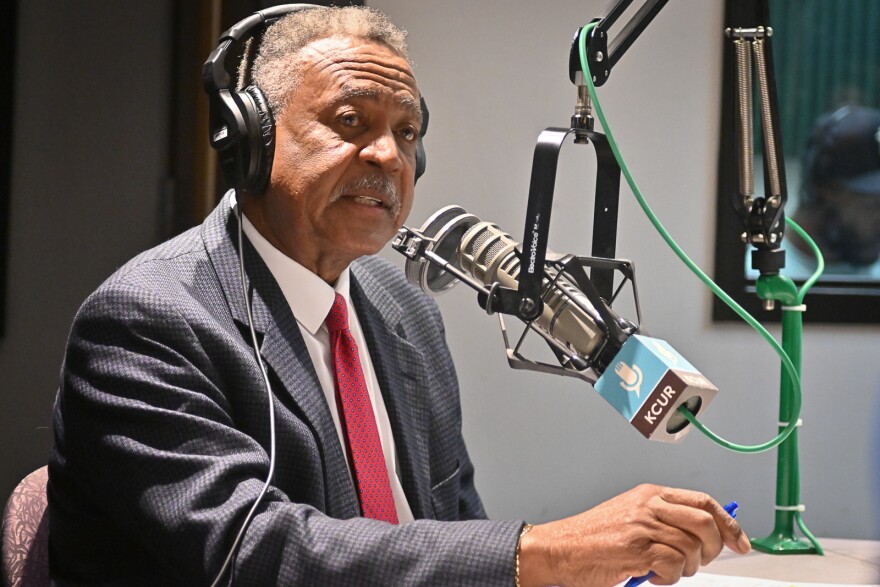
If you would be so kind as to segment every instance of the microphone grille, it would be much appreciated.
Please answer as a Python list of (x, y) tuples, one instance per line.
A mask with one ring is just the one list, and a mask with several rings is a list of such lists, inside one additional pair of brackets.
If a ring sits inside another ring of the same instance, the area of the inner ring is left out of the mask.
[(464, 253), (471, 258), (475, 256), (477, 252), (491, 236), (486, 225), (480, 224), (475, 229), (477, 233), (476, 236), (470, 239), (465, 239), (466, 244)]
[[(486, 265), (490, 264), (497, 256), (501, 251), (507, 248), (508, 244), (496, 238), (489, 246), (482, 250), (477, 260), (478, 264)], [(477, 245), (477, 249), (485, 245), (492, 235), (487, 230), (479, 236), (479, 244)]]
[(510, 253), (514, 251), (516, 244), (507, 233), (503, 232), (497, 225), (489, 222), (481, 222), (471, 227), (462, 238), (459, 258), (462, 269), (485, 283), (489, 283), (495, 280), (495, 275), (489, 276), (487, 272), (495, 273), (490, 269), (502, 255), (506, 257)]

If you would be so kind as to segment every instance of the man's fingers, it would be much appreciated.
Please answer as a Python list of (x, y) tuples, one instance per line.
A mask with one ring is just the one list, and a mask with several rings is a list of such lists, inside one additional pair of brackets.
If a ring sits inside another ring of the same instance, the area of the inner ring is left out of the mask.
[(683, 554), (677, 549), (665, 544), (656, 543), (649, 548), (649, 555), (652, 561), (651, 568), (655, 575), (649, 582), (659, 585), (670, 585), (676, 583), (683, 575), (683, 571), (686, 565), (686, 560)]
[(736, 521), (730, 518), (728, 522), (728, 526), (733, 526), (727, 532), (722, 535), (725, 537), (725, 542), (731, 549), (740, 554), (748, 554), (751, 550), (751, 545), (748, 537)]
[[(747, 554), (751, 549), (748, 538), (739, 525), (723, 508), (717, 501), (705, 493), (687, 490), (675, 489), (666, 489), (661, 494), (662, 499), (671, 504), (677, 504), (706, 512), (711, 516), (724, 544), (739, 554)], [(718, 551), (708, 557), (707, 563), (716, 557), (720, 550), (720, 546)]]
[(658, 540), (662, 545), (670, 547), (674, 549), (680, 553), (683, 560), (681, 566), (678, 570), (679, 576), (693, 576), (697, 571), (702, 563), (704, 546), (700, 539), (689, 532), (673, 526), (669, 526), (659, 530), (656, 535)]
[(689, 534), (696, 543), (700, 545), (700, 563), (705, 565), (716, 557), (721, 551), (723, 547), (723, 541), (721, 532), (717, 525), (714, 517), (706, 511), (697, 508), (669, 503), (664, 501), (654, 509), (659, 520), (666, 524)]

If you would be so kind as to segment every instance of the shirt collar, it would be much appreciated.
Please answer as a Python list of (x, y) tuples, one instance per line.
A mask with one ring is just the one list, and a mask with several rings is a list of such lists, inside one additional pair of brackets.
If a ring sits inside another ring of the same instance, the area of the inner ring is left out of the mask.
[(348, 307), (352, 307), (350, 296), (350, 268), (346, 266), (337, 280), (335, 287), (331, 286), (317, 275), (273, 246), (243, 214), (243, 231), (265, 263), (277, 282), (298, 323), (314, 336), (321, 329), (338, 293), (344, 298)]

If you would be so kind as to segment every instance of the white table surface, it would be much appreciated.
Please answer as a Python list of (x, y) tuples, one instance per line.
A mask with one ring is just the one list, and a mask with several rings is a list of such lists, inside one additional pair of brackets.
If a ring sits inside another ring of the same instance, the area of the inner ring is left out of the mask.
[(717, 559), (700, 570), (714, 575), (749, 577), (787, 581), (826, 583), (880, 585), (880, 541), (818, 538), (826, 555), (774, 555), (753, 551), (744, 557), (726, 549)]

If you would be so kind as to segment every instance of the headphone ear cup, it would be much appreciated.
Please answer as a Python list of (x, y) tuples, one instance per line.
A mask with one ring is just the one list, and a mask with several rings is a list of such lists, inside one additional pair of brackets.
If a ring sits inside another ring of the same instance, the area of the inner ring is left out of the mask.
[(418, 138), (416, 144), (416, 162), (414, 178), (416, 182), (424, 173), (426, 169), (426, 155), (423, 142), (423, 138), (427, 131), (429, 119), (429, 114), (424, 97), (420, 97), (420, 102), (422, 114), (422, 122)]
[(242, 92), (223, 89), (219, 91), (211, 103), (210, 123), (211, 127), (210, 136), (211, 144), (218, 152), (220, 165), (225, 179), (230, 187), (254, 194), (262, 193), (268, 181), (274, 152), (274, 121), (264, 95), (258, 88), (251, 86)]
[(245, 97), (249, 99), (251, 107), (248, 111), (246, 121), (251, 149), (250, 159), (242, 188), (249, 193), (258, 194), (264, 191), (270, 178), (275, 146), (275, 133), (274, 118), (265, 95), (257, 86), (251, 85), (246, 88), (243, 93)]

